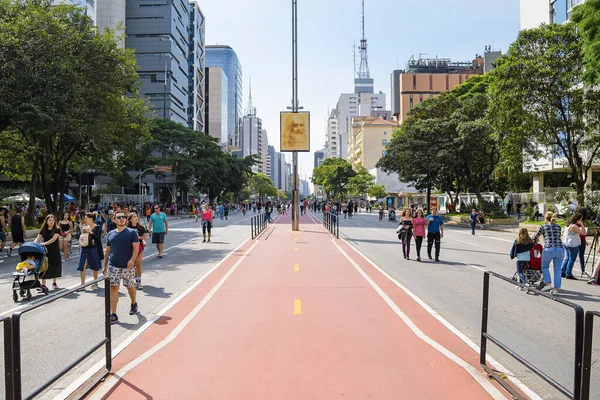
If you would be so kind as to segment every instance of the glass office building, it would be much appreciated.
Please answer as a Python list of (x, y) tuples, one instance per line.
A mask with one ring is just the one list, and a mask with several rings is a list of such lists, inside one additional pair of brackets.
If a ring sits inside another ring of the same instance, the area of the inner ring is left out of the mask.
[(221, 67), (227, 77), (228, 87), (228, 105), (227, 109), (228, 117), (228, 121), (229, 149), (233, 151), (239, 150), (242, 112), (242, 68), (236, 53), (230, 46), (218, 45), (205, 46), (205, 67)]

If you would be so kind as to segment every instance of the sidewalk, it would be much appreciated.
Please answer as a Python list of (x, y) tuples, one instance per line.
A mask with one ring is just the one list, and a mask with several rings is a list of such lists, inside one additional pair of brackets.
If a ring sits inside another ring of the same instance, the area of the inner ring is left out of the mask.
[(277, 218), (257, 240), (247, 242), (229, 256), (194, 289), (113, 360), (113, 374), (87, 398), (94, 399), (310, 399), (504, 399), (510, 396), (481, 372), (478, 355), (415, 301), (342, 240), (336, 240), (309, 216), (301, 216), (301, 232), (292, 232), (289, 214)]

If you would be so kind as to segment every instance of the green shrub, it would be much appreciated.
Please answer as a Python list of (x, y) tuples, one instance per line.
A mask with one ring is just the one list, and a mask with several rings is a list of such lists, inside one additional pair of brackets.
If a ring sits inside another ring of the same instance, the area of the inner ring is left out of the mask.
[(528, 221), (535, 221), (536, 209), (537, 208), (528, 205), (523, 209), (523, 213), (527, 218)]

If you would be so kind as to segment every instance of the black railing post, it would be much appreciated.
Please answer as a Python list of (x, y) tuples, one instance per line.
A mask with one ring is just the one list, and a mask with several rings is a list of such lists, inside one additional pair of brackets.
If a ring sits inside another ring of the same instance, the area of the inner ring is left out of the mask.
[(18, 400), (22, 400), (21, 364), (21, 353), (20, 330), (20, 324), (21, 312), (15, 312), (12, 317), (12, 341), (13, 349), (12, 353), (13, 387), (13, 399)]
[(104, 292), (105, 296), (105, 333), (107, 340), (105, 347), (106, 363), (106, 369), (110, 372), (112, 368), (112, 350), (111, 323), (110, 319), (111, 315), (110, 302), (111, 298), (110, 281), (107, 276), (104, 281), (105, 288)]
[(336, 220), (336, 230), (337, 228), (336, 234), (336, 238), (340, 239), (339, 238), (339, 216)]
[(575, 334), (575, 352), (574, 375), (573, 399), (580, 399), (582, 383), (583, 352), (584, 332), (584, 310), (580, 305), (575, 308), (576, 317)]
[(588, 311), (585, 315), (585, 321), (584, 346), (581, 389), (580, 399), (585, 400), (589, 399), (591, 371), (592, 343), (593, 345), (593, 329), (594, 313)]
[(254, 232), (253, 217), (251, 217), (251, 238), (254, 239)]
[(12, 322), (11, 318), (7, 318), (3, 321), (4, 337), (4, 356), (5, 378), (5, 398), (9, 400), (13, 399), (13, 374), (14, 370), (13, 365), (13, 358), (12, 335)]
[(487, 339), (485, 335), (487, 334), (488, 319), (489, 293), (489, 272), (485, 271), (484, 274), (483, 295), (482, 314), (481, 340), (480, 351), (480, 365), (486, 365), (486, 353)]

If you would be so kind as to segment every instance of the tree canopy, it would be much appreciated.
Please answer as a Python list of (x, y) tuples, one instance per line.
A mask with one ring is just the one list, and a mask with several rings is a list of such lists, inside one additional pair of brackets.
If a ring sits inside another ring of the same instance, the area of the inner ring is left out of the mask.
[[(136, 62), (133, 50), (119, 48), (111, 32), (99, 33), (83, 10), (71, 5), (60, 4), (55, 6), (49, 1), (26, 0), (20, 1), (0, 0), (0, 141), (5, 144), (0, 151), (1, 166), (7, 175), (20, 178), (28, 177), (31, 182), (32, 209), (37, 185), (40, 181), (49, 211), (54, 212), (62, 209), (63, 196), (56, 196), (66, 190), (67, 169), (77, 164), (93, 169), (117, 169), (136, 148), (136, 144), (148, 134), (145, 102), (138, 97)], [(59, 198), (61, 204), (53, 200)]]
[(584, 83), (585, 64), (582, 48), (582, 39), (573, 23), (544, 25), (539, 28), (521, 31), (518, 38), (511, 46), (507, 54), (501, 58), (491, 76), (490, 89), (490, 120), (495, 128), (502, 136), (501, 156), (505, 162), (527, 166), (542, 158), (551, 160), (571, 173), (579, 204), (584, 204), (584, 193), (586, 176), (600, 149), (600, 137), (597, 133), (600, 127), (600, 91), (593, 89)]
[(582, 80), (588, 84), (593, 85), (600, 84), (600, 0), (588, 0), (574, 8), (571, 15), (571, 19), (577, 26), (581, 35), (582, 39), (583, 61), (585, 65), (585, 69), (582, 75)]
[(355, 176), (356, 172), (352, 168), (351, 164), (346, 160), (339, 158), (326, 158), (321, 165), (313, 170), (312, 182), (317, 185), (321, 186), (329, 199), (341, 199), (347, 194), (348, 190), (347, 186), (351, 178)]

